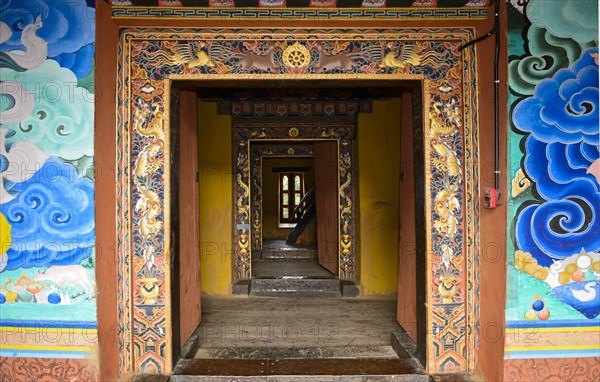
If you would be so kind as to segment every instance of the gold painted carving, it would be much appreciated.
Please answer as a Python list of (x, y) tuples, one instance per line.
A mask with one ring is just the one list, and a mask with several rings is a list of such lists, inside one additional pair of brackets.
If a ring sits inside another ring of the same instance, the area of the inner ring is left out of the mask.
[(142, 283), (140, 286), (140, 294), (143, 296), (145, 305), (152, 305), (156, 304), (156, 299), (159, 293), (159, 288), (156, 284), (158, 281), (158, 279), (154, 277), (148, 278), (141, 278), (138, 280)]
[(458, 278), (453, 276), (440, 276), (439, 280), (438, 289), (439, 293), (442, 298), (442, 303), (447, 304), (453, 303), (453, 297), (457, 294), (456, 285), (458, 281)]
[(240, 212), (240, 216), (244, 216), (244, 221), (249, 218), (249, 209), (246, 203), (245, 204), (245, 200), (250, 194), (250, 190), (248, 185), (243, 182), (241, 174), (237, 174), (237, 181), (238, 185), (242, 188), (244, 192), (237, 200), (237, 207)]
[(248, 253), (249, 246), (250, 242), (248, 239), (248, 235), (242, 234), (240, 236), (238, 244), (240, 249), (241, 254), (245, 257)]
[(286, 66), (295, 68), (308, 66), (311, 60), (310, 51), (303, 45), (297, 42), (292, 45), (288, 46), (284, 51), (282, 56), (283, 62)]
[(436, 230), (447, 237), (451, 239), (453, 238), (457, 230), (457, 226), (458, 222), (455, 213), (460, 212), (460, 204), (456, 196), (457, 186), (455, 185), (449, 188), (441, 190), (436, 196), (434, 205), (434, 209), (439, 216), (439, 220), (433, 221), (433, 225)]
[(152, 63), (155, 67), (163, 65), (171, 66), (176, 65), (182, 65), (185, 72), (189, 69), (203, 66), (214, 67), (215, 65), (211, 60), (207, 53), (203, 50), (206, 45), (204, 42), (196, 41), (189, 44), (177, 44), (177, 42), (169, 41), (164, 42), (165, 51), (159, 51), (146, 53), (146, 56)]
[(294, 128), (290, 128), (288, 132), (289, 136), (293, 138), (298, 137), (299, 133), (299, 130), (297, 128), (293, 127)]

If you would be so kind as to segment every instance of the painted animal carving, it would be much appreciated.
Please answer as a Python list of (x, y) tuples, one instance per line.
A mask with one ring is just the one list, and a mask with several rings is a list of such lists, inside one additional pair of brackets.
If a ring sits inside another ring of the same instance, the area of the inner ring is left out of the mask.
[(207, 53), (204, 51), (200, 51), (196, 53), (196, 58), (185, 64), (184, 65), (184, 70), (191, 68), (199, 67), (203, 66), (210, 67), (214, 67), (215, 65), (211, 60)]
[(254, 68), (259, 70), (268, 72), (275, 73), (279, 72), (280, 68), (280, 64), (276, 61), (274, 56), (277, 45), (273, 44), (266, 50), (264, 54), (248, 53), (242, 57), (239, 63), (242, 69), (247, 70)]
[(244, 222), (248, 221), (249, 217), (248, 207), (245, 199), (247, 199), (250, 194), (250, 189), (247, 184), (243, 182), (241, 174), (237, 174), (237, 182), (243, 191), (243, 193), (238, 197), (236, 205), (239, 211), (239, 215)]
[(141, 213), (140, 222), (140, 230), (143, 236), (146, 237), (159, 232), (162, 226), (161, 222), (157, 218), (161, 211), (161, 206), (157, 194), (154, 192), (141, 187), (140, 188), (142, 192), (135, 206), (135, 211)]
[(314, 48), (319, 52), (319, 57), (313, 66), (315, 72), (322, 72), (331, 71), (335, 69), (340, 69), (343, 71), (348, 71), (353, 69), (356, 64), (348, 55), (342, 54), (337, 54), (327, 55), (324, 51), (322, 45), (318, 45)]
[(434, 206), (434, 210), (440, 217), (433, 224), (434, 228), (439, 232), (451, 239), (453, 238), (456, 232), (457, 220), (454, 213), (460, 211), (460, 205), (458, 199), (455, 194), (456, 186), (455, 186), (450, 189), (441, 190), (436, 196)]
[(446, 119), (442, 119), (441, 103), (434, 103), (432, 112), (430, 114), (430, 125), (429, 134), (431, 138), (431, 145), (435, 152), (438, 154), (439, 158), (434, 159), (434, 165), (441, 171), (447, 172), (452, 176), (460, 176), (460, 162), (455, 153), (448, 144), (441, 136), (444, 135), (448, 136), (455, 134), (460, 123), (456, 118), (456, 111), (448, 106), (444, 107)]
[(439, 65), (442, 60), (437, 52), (433, 51), (430, 51), (421, 56), (416, 45), (401, 45), (397, 51), (393, 49), (394, 46), (391, 42), (388, 46), (389, 51), (383, 58), (379, 68), (397, 68), (401, 71), (408, 72), (411, 66), (431, 65), (434, 66)]
[(45, 271), (35, 276), (34, 278), (34, 282), (53, 282), (57, 288), (62, 288), (63, 286), (82, 287), (86, 294), (87, 298), (91, 298), (93, 295), (94, 288), (87, 271), (86, 268), (80, 265), (75, 265), (59, 266), (55, 265), (50, 267)]
[(138, 105), (134, 112), (133, 123), (136, 130), (143, 136), (153, 136), (152, 141), (142, 149), (136, 161), (135, 170), (136, 176), (144, 176), (157, 170), (162, 163), (162, 159), (159, 155), (163, 147), (165, 136), (163, 128), (163, 113), (160, 109), (159, 105), (155, 105), (155, 108), (153, 112), (150, 111), (150, 106), (140, 99), (138, 99)]
[(201, 41), (200, 43), (179, 45), (172, 48), (172, 51), (167, 51), (159, 50), (155, 52), (149, 52), (145, 54), (149, 61), (150, 61), (156, 66), (167, 65), (165, 66), (181, 65), (185, 71), (191, 68), (204, 66), (209, 67), (214, 67), (215, 65), (211, 60), (208, 54), (202, 49), (207, 45)]

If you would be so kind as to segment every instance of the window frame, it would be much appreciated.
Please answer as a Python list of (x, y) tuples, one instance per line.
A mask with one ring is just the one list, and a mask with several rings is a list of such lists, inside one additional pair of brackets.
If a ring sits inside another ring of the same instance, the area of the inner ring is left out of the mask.
[[(279, 172), (278, 212), (278, 222), (280, 228), (294, 228), (299, 219), (296, 218), (293, 213), (304, 195), (304, 172), (293, 171)], [(288, 178), (288, 185), (287, 190), (284, 190), (283, 180), (286, 175)], [(296, 188), (295, 180), (298, 176), (300, 177), (299, 188)], [(299, 194), (298, 204), (296, 202), (295, 194)], [(287, 199), (288, 203), (284, 203), (284, 195), (287, 195)], [(288, 215), (287, 219), (284, 217), (284, 213), (287, 209)]]

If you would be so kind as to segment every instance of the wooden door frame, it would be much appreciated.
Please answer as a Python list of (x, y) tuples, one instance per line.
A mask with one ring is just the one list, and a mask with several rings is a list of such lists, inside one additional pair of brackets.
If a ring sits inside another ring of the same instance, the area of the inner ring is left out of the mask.
[[(338, 187), (339, 191), (338, 220), (338, 238), (354, 238), (356, 234), (355, 226), (354, 189), (353, 143), (356, 120), (323, 120), (315, 119), (306, 121), (274, 120), (261, 120), (257, 118), (250, 121), (232, 121), (233, 173), (233, 227), (234, 263), (233, 272), (234, 290), (244, 292), (245, 288), (236, 288), (235, 283), (245, 285), (251, 277), (252, 249), (247, 240), (252, 236), (254, 222), (250, 221), (252, 196), (250, 191), (251, 177), (251, 150), (253, 144), (288, 141), (298, 142), (307, 141), (338, 141)], [(356, 255), (353, 246), (346, 246), (341, 239), (338, 248), (338, 259), (339, 279), (358, 282)]]
[(304, 144), (291, 141), (288, 143), (282, 141), (277, 144), (262, 145), (258, 143), (250, 146), (250, 154), (251, 178), (255, 178), (250, 187), (251, 202), (252, 230), (252, 251), (261, 251), (263, 244), (263, 231), (264, 227), (262, 202), (263, 186), (263, 158), (312, 158), (312, 148)]
[[(406, 71), (390, 68), (374, 74), (362, 72), (363, 68), (380, 68), (378, 61), (369, 66), (355, 67), (356, 73), (294, 74), (294, 80), (385, 80), (413, 79), (424, 81), (425, 153), (427, 171), (442, 171), (433, 167), (439, 157), (430, 144), (433, 138), (429, 129), (442, 117), (435, 109), (436, 102), (442, 102), (447, 97), (457, 97), (461, 126), (451, 133), (460, 139), (449, 142), (459, 157), (465, 182), (457, 184), (461, 201), (468, 200), (460, 211), (451, 212), (461, 219), (462, 237), (468, 237), (449, 260), (459, 266), (452, 302), (442, 301), (437, 290), (437, 272), (442, 265), (442, 249), (440, 243), (427, 238), (427, 299), (428, 303), (427, 344), (427, 367), (430, 372), (471, 371), (475, 366), (475, 348), (477, 343), (478, 297), (478, 272), (479, 222), (478, 199), (479, 179), (476, 75), (474, 50), (470, 49), (457, 53), (456, 48), (474, 37), (474, 27), (439, 28), (395, 28), (391, 30), (353, 29), (349, 31), (311, 31), (304, 29), (296, 31), (249, 31), (243, 35), (258, 41), (281, 41), (308, 44), (307, 35), (317, 44), (333, 44), (351, 33), (354, 40), (366, 46), (374, 46), (384, 40), (390, 42), (384, 47), (419, 43), (417, 54), (428, 54), (433, 44), (454, 59), (427, 66), (408, 67)], [(120, 372), (153, 370), (168, 373), (172, 368), (171, 320), (169, 256), (162, 247), (156, 260), (164, 271), (161, 275), (160, 303), (153, 307), (150, 315), (146, 314), (139, 293), (138, 276), (132, 271), (130, 258), (139, 261), (142, 253), (132, 245), (145, 217), (134, 214), (133, 207), (139, 198), (139, 190), (135, 189), (134, 167), (140, 151), (131, 145), (136, 142), (145, 144), (158, 136), (140, 135), (138, 116), (150, 109), (149, 121), (163, 131), (169, 129), (169, 89), (173, 80), (213, 81), (218, 80), (240, 81), (247, 80), (284, 80), (291, 77), (281, 74), (237, 73), (238, 67), (230, 74), (191, 72), (199, 68), (187, 67), (181, 75), (182, 68), (139, 59), (152, 50), (140, 49), (145, 44), (156, 45), (168, 38), (174, 46), (191, 40), (212, 41), (223, 45), (240, 38), (239, 33), (229, 39), (227, 31), (219, 31), (125, 28), (120, 35), (117, 101), (118, 105), (116, 147), (116, 208), (118, 233), (116, 237), (118, 314), (119, 325), (118, 338)], [(433, 227), (434, 220), (439, 218), (432, 212), (436, 198), (441, 195), (438, 185), (426, 177), (425, 200), (427, 235), (438, 234)], [(170, 175), (169, 164), (166, 160), (153, 174), (159, 178)], [(167, 239), (171, 231), (166, 218), (161, 224), (158, 234)], [(167, 188), (162, 206), (165, 212), (170, 199)], [(145, 100), (150, 108), (140, 107), (139, 100)], [(169, 148), (169, 140), (159, 139)], [(175, 53), (165, 50), (167, 56)]]

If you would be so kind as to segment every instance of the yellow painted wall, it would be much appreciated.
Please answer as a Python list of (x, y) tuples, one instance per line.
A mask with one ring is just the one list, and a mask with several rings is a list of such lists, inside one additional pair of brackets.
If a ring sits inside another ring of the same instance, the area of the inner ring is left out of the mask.
[(200, 227), (201, 281), (202, 294), (231, 294), (233, 246), (232, 229), (232, 151), (231, 118), (227, 115), (217, 115), (217, 103), (199, 102), (198, 106), (199, 118), (199, 161)]
[[(373, 112), (358, 115), (357, 148), (359, 190), (359, 230), (360, 252), (359, 256), (362, 291), (363, 295), (394, 295), (397, 290), (398, 232), (398, 207), (400, 155), (400, 99), (394, 99), (387, 101), (374, 101)], [(201, 285), (203, 293), (224, 295), (231, 293), (233, 248), (232, 243), (232, 184), (231, 117), (224, 115), (217, 115), (216, 103), (199, 102), (200, 224), (201, 256)]]
[[(278, 228), (278, 197), (279, 173), (273, 172), (273, 168), (280, 167), (309, 167), (311, 170), (304, 175), (305, 185), (305, 192), (314, 185), (314, 171), (312, 158), (263, 158), (263, 180), (262, 184), (263, 208), (263, 239), (285, 239), (293, 229)], [(316, 225), (312, 222), (306, 228), (299, 241), (300, 244), (316, 243)]]
[(372, 113), (363, 113), (359, 114), (357, 137), (359, 193), (359, 221), (360, 275), (363, 295), (394, 295), (397, 289), (398, 243), (398, 226), (400, 151), (401, 103), (399, 98), (382, 101), (374, 101)]

